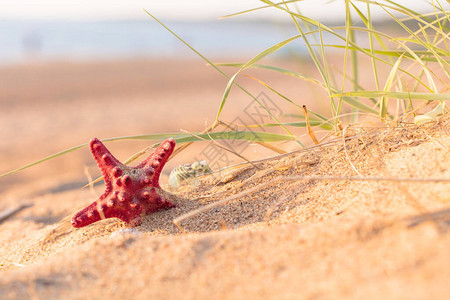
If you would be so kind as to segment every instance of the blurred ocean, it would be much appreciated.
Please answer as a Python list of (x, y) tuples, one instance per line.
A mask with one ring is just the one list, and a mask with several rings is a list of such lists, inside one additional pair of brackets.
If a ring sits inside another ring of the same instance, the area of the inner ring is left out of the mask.
[[(79, 61), (88, 60), (101, 60), (135, 58), (184, 58), (195, 57), (194, 53), (153, 20), (146, 21), (90, 22), (37, 21), (0, 20), (0, 65), (34, 61), (69, 60)], [(267, 22), (238, 22), (231, 20), (218, 20), (210, 22), (167, 22), (169, 27), (204, 55), (210, 58), (216, 58), (250, 57), (267, 48), (298, 33), (291, 24), (279, 24)], [(301, 53), (305, 49), (302, 42), (296, 40), (288, 46)], [(287, 52), (288, 48), (277, 54), (282, 55)]]

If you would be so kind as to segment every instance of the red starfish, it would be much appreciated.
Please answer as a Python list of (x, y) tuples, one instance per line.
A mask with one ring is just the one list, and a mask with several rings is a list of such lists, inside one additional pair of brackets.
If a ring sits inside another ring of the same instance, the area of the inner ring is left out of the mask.
[(171, 202), (166, 200), (162, 193), (159, 183), (159, 177), (162, 169), (175, 147), (175, 141), (171, 138), (161, 143), (157, 149), (144, 161), (135, 167), (130, 167), (123, 164), (114, 157), (103, 144), (100, 140), (94, 138), (90, 140), (90, 149), (104, 177), (106, 187), (105, 191), (99, 198), (87, 207), (76, 213), (71, 222), (74, 227), (83, 227), (100, 220), (107, 218), (118, 218), (132, 226), (138, 226), (142, 221), (140, 216), (165, 208), (170, 208), (175, 205)]

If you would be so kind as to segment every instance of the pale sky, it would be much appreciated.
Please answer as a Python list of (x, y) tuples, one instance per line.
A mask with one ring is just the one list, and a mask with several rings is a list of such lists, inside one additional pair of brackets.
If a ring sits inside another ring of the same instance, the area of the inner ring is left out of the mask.
[[(40, 19), (86, 20), (90, 21), (99, 20), (144, 19), (149, 18), (142, 9), (146, 9), (158, 18), (167, 19), (201, 20), (212, 19), (228, 14), (264, 5), (263, 3), (257, 0), (170, 0), (166, 1), (158, 0), (86, 0), (70, 1), (52, 0), (0, 0), (0, 18)], [(305, 0), (297, 3), (302, 13), (310, 17), (319, 19), (323, 21), (329, 18), (342, 18), (344, 10), (344, 0), (331, 1), (327, 0)], [(286, 15), (273, 8), (271, 8), (248, 14), (248, 17), (286, 18)], [(397, 0), (396, 2), (415, 10), (421, 10), (430, 6), (421, 0)], [(439, 0), (445, 10), (450, 10), (450, 5), (444, 0)], [(365, 4), (361, 4), (360, 8), (365, 9)]]

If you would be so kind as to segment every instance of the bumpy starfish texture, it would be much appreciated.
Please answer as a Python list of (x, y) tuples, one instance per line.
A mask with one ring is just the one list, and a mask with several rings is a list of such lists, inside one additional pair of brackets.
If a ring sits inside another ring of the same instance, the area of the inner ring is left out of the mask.
[(130, 167), (123, 164), (114, 157), (103, 144), (100, 140), (95, 138), (90, 140), (90, 149), (104, 177), (106, 187), (104, 192), (99, 199), (94, 202), (74, 215), (71, 222), (73, 226), (77, 228), (86, 226), (93, 223), (106, 218), (118, 218), (131, 226), (136, 226), (141, 224), (143, 215), (151, 213), (161, 209), (171, 208), (175, 205), (166, 199), (162, 190), (159, 184), (159, 177), (162, 169), (175, 148), (175, 141), (171, 138), (162, 142), (156, 150), (144, 161), (135, 167)]

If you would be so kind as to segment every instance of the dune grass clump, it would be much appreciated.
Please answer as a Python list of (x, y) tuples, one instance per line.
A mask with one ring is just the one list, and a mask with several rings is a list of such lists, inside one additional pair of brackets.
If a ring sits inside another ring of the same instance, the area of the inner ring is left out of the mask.
[[(426, 115), (429, 119), (447, 110), (444, 101), (450, 99), (449, 91), (450, 55), (448, 42), (449, 34), (449, 12), (445, 11), (439, 0), (430, 4), (431, 14), (421, 14), (391, 1), (384, 1), (379, 3), (362, 0), (352, 1), (346, 0), (344, 4), (346, 13), (345, 26), (328, 26), (301, 14), (295, 5), (297, 1), (285, 1), (278, 3), (265, 0), (260, 0), (267, 5), (227, 16), (231, 17), (264, 9), (276, 9), (285, 12), (297, 29), (298, 35), (285, 40), (262, 52), (244, 64), (219, 64), (223, 66), (234, 66), (239, 68), (227, 85), (217, 118), (227, 99), (229, 91), (237, 76), (247, 68), (260, 68), (295, 77), (321, 87), (327, 92), (332, 119), (328, 119), (316, 113), (310, 120), (322, 122), (314, 125), (325, 125), (327, 121), (333, 125), (332, 130), (337, 131), (341, 130), (340, 124), (346, 119), (356, 123), (359, 116), (376, 115), (383, 121), (405, 119), (411, 114), (415, 115), (417, 108), (413, 104), (413, 100), (419, 100), (427, 104), (432, 100), (440, 103), (433, 113)], [(301, 40), (308, 50), (309, 55), (320, 75), (319, 78), (274, 66), (255, 64), (262, 58), (279, 50), (295, 40)], [(330, 67), (326, 55), (331, 48), (336, 56), (338, 48), (343, 59), (342, 69), (337, 70)], [(382, 28), (378, 31), (370, 14), (374, 7), (384, 11), (389, 20), (378, 25)], [(283, 95), (282, 91), (275, 90), (268, 84), (258, 80), (264, 86), (284, 100), (299, 107), (295, 102)], [(359, 64), (360, 58), (371, 60), (372, 69), (362, 72)], [(341, 41), (341, 44), (328, 44), (324, 39), (325, 34)], [(379, 73), (380, 66), (391, 68), (387, 78)], [(372, 77), (373, 88), (362, 86), (361, 82), (366, 82), (368, 75)], [(356, 43), (355, 35), (366, 35), (367, 42)], [(394, 111), (389, 109), (394, 99), (398, 101)], [(358, 8), (357, 4), (365, 4), (365, 11)], [(307, 126), (304, 122), (287, 126)], [(351, 110), (351, 114), (345, 113), (346, 108)], [(414, 84), (405, 86), (405, 82)], [(388, 28), (385, 23), (392, 24)]]

